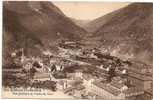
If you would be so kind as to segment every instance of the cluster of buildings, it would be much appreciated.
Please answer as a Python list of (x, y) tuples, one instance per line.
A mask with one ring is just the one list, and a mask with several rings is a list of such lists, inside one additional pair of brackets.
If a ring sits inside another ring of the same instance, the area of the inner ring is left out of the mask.
[[(95, 48), (93, 49), (82, 49), (79, 43), (73, 42), (64, 42), (59, 44), (59, 54), (55, 55), (49, 52), (45, 52), (43, 56), (39, 57), (27, 58), (23, 55), (21, 57), (21, 61), (23, 65), (23, 69), (27, 70), (27, 73), (33, 66), (36, 71), (33, 78), (31, 79), (34, 81), (44, 81), (48, 80), (56, 82), (56, 86), (57, 90), (62, 91), (66, 94), (70, 95), (76, 98), (97, 99), (112, 100), (116, 99), (117, 100), (139, 100), (140, 98), (146, 100), (152, 100), (153, 98), (153, 67), (149, 65), (144, 64), (140, 62), (132, 61), (123, 61), (120, 59), (116, 57), (111, 56), (108, 54), (103, 54), (100, 50)], [(16, 54), (12, 54), (13, 58)], [(65, 70), (66, 68), (71, 71), (69, 71)], [(111, 79), (108, 81), (109, 77)]]
[[(102, 53), (95, 49), (91, 49), (93, 50), (85, 50), (79, 50), (81, 51), (80, 55), (77, 55), (81, 62), (82, 61), (88, 62), (93, 65), (96, 66), (95, 71), (97, 67), (98, 69), (96, 70), (100, 70), (104, 75), (99, 78), (95, 79), (95, 76), (89, 78), (91, 79), (88, 79), (87, 77), (87, 81), (82, 81), (87, 83), (85, 83), (86, 92), (88, 91), (89, 94), (94, 94), (93, 96), (89, 96), (94, 98), (98, 97), (110, 99), (127, 99), (132, 100), (140, 98), (142, 98), (145, 100), (149, 100), (153, 99), (152, 96), (153, 95), (151, 90), (153, 89), (152, 85), (153, 83), (153, 70), (152, 66), (145, 64), (141, 62), (131, 61), (122, 61), (116, 57), (115, 57), (108, 55), (100, 54)], [(113, 66), (117, 67), (115, 69), (116, 76), (114, 76), (112, 80), (108, 83), (106, 78), (109, 70)], [(84, 77), (80, 77), (84, 80), (86, 80), (86, 78)], [(91, 63), (94, 61), (95, 61), (95, 63)], [(91, 58), (93, 58), (92, 60), (91, 62)]]

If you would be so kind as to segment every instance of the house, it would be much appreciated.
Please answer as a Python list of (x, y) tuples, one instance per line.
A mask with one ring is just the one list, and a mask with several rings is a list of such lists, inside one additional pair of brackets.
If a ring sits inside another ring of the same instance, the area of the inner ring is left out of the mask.
[(74, 80), (69, 81), (68, 85), (73, 86), (77, 86), (83, 83), (83, 81), (79, 78), (77, 78)]
[(33, 62), (29, 61), (23, 64), (23, 69), (27, 70), (26, 71), (30, 70), (33, 66)]
[(62, 72), (54, 72), (53, 74), (54, 78), (59, 79), (63, 79), (67, 78), (66, 73)]
[(69, 79), (73, 80), (75, 76), (75, 73), (66, 73), (67, 79)]
[(119, 76), (115, 76), (117, 77), (113, 77), (112, 80), (112, 81), (119, 82), (123, 79)]
[[(90, 92), (87, 93), (88, 99), (95, 100), (96, 99), (96, 95), (94, 93)], [(100, 99), (101, 99), (101, 97), (97, 98)]]
[(95, 77), (89, 74), (83, 74), (83, 84), (86, 85), (87, 88), (90, 88), (91, 83), (95, 80)]
[(64, 41), (58, 45), (61, 46), (59, 47), (66, 49), (80, 49), (82, 47), (80, 46), (81, 44), (76, 42), (70, 41)]
[(127, 75), (127, 73), (128, 73), (126, 68), (120, 68), (118, 67), (115, 69), (118, 75), (122, 76), (123, 75)]
[(69, 87), (65, 89), (64, 88), (64, 93), (67, 94), (74, 96), (76, 98), (81, 98), (85, 91), (84, 92), (85, 87), (83, 85), (79, 85), (77, 86)]
[[(71, 73), (66, 73), (67, 78), (72, 80), (76, 80), (78, 77), (78, 79), (82, 79), (83, 78), (83, 74), (81, 69), (76, 69), (73, 73), (71, 70)], [(71, 66), (71, 68), (72, 68), (72, 67)], [(74, 69), (73, 68), (73, 70), (74, 70)]]
[(128, 89), (128, 87), (122, 83), (117, 82), (113, 81), (109, 84), (112, 86), (121, 91), (124, 91)]
[(90, 56), (90, 58), (93, 58), (98, 59), (98, 57), (93, 53), (91, 53)]
[(83, 75), (82, 70), (76, 70), (75, 73), (75, 77), (80, 77), (81, 79)]
[(85, 91), (84, 92), (85, 87), (82, 85), (77, 85), (74, 90), (74, 92), (73, 96), (76, 98), (81, 98)]
[(59, 80), (57, 83), (57, 89), (59, 90), (63, 90), (67, 88), (68, 86), (68, 84), (66, 80)]

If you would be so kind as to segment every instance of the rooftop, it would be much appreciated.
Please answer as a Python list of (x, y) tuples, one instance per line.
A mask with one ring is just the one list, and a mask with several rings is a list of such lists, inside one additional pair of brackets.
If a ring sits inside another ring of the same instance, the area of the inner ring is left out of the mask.
[(153, 79), (152, 77), (142, 74), (140, 74), (132, 72), (128, 72), (128, 76), (136, 78), (143, 81), (152, 81)]
[(83, 74), (83, 77), (85, 80), (96, 79), (95, 77), (89, 74)]
[(75, 81), (71, 81), (69, 84), (73, 86), (76, 86), (82, 84), (82, 81), (80, 80), (73, 80)]
[(34, 79), (39, 79), (48, 78), (49, 80), (50, 76), (49, 73), (43, 73), (37, 72), (36, 74), (35, 72)]
[(151, 68), (151, 65), (145, 63), (140, 61), (132, 61), (132, 64), (136, 65), (140, 65), (138, 66), (142, 65), (141, 66)]
[(144, 69), (152, 69), (152, 66), (139, 61), (133, 61), (131, 66), (128, 67), (131, 69), (141, 70)]
[(113, 81), (110, 83), (110, 84), (115, 87), (119, 89), (121, 89), (124, 85), (124, 84)]
[(77, 85), (76, 88), (78, 90), (82, 90), (86, 88), (82, 85)]
[(76, 88), (74, 87), (69, 87), (65, 89), (64, 88), (64, 93), (66, 93), (73, 90), (74, 89)]
[(4, 68), (1, 70), (4, 72), (21, 72), (22, 70), (22, 68), (16, 68), (18, 69), (14, 68), (6, 68), (8, 69)]
[(94, 81), (93, 84), (102, 89), (103, 89), (112, 94), (115, 96), (119, 95), (121, 92), (118, 90), (112, 87), (107, 84), (100, 82), (98, 82)]
[(113, 80), (116, 81), (120, 81), (121, 79), (121, 77), (119, 76), (113, 77)]
[(82, 85), (78, 85), (76, 86), (69, 87), (65, 89), (64, 88), (64, 93), (68, 93), (67, 92), (77, 89), (75, 90), (82, 90), (86, 88)]

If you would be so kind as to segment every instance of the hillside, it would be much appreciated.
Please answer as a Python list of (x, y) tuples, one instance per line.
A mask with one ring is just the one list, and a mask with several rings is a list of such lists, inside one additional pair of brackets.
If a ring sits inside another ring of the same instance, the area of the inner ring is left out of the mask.
[(70, 19), (77, 25), (83, 28), (87, 31), (89, 30), (86, 30), (86, 26), (90, 24), (89, 23), (92, 21), (90, 20), (84, 20), (72, 18)]
[[(151, 62), (153, 58), (153, 53), (152, 55), (153, 47), (153, 20), (152, 22), (153, 14), (153, 4), (149, 3), (133, 3), (135, 4), (131, 4), (126, 7), (120, 9), (105, 16), (95, 20), (94, 22), (95, 24), (96, 23), (99, 28), (97, 30), (93, 30), (92, 36), (90, 37), (90, 41), (99, 42), (100, 42), (99, 45), (103, 48), (107, 48), (108, 51), (112, 53), (112, 55), (119, 56), (125, 58), (135, 59), (147, 62)], [(92, 27), (96, 27), (96, 26), (94, 23), (94, 26)], [(101, 25), (98, 24), (101, 22)]]
[(40, 51), (39, 49), (42, 48), (47, 48), (59, 39), (78, 40), (80, 40), (82, 36), (86, 33), (86, 31), (78, 26), (62, 13), (62, 11), (50, 2), (38, 2), (26, 1), (20, 2), (14, 1), (11, 1), (7, 2), (3, 2), (3, 38), (3, 46), (4, 54), (9, 53), (16, 49), (20, 48), (24, 48), (28, 53), (26, 54), (33, 54)]
[(106, 23), (108, 22), (106, 21), (109, 21), (113, 16), (114, 15), (119, 11), (115, 11), (117, 12), (113, 12), (105, 15), (101, 17), (95, 19), (87, 23), (82, 26), (84, 29), (90, 33), (92, 33), (99, 29), (100, 27)]

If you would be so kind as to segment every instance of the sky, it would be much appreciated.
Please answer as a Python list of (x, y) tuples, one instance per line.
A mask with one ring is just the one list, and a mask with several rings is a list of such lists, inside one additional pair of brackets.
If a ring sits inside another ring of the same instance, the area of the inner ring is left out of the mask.
[(87, 20), (92, 20), (96, 18), (100, 17), (108, 13), (116, 10), (123, 7), (127, 6), (130, 3), (122, 2), (52, 2), (63, 11), (63, 13), (69, 17), (76, 18), (74, 19)]

